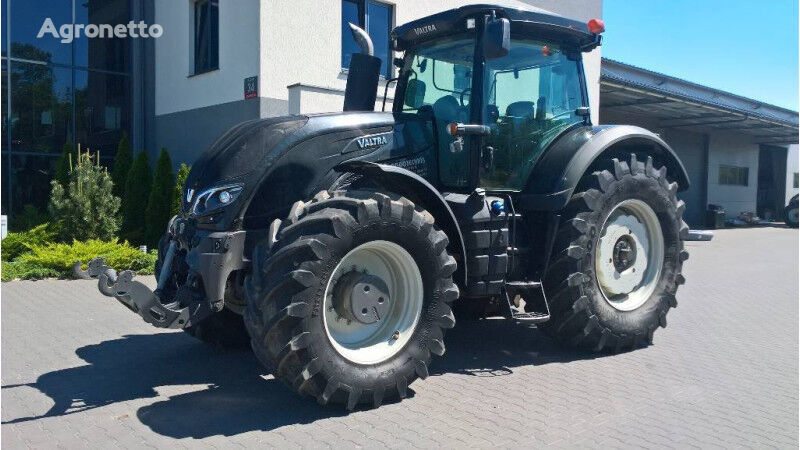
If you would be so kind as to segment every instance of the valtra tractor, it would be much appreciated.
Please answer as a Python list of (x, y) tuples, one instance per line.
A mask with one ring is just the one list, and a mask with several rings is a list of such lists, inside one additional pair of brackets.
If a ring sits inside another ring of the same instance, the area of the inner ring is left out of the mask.
[(470, 5), (429, 16), (395, 28), (390, 37), (398, 78), (391, 112), (375, 112), (382, 60), (372, 56), (372, 42), (363, 30), (351, 27), (362, 52), (352, 56), (342, 112), (261, 119), (241, 123), (223, 134), (195, 161), (186, 184), (181, 214), (172, 219), (160, 243), (154, 292), (126, 271), (118, 274), (99, 259), (90, 262), (89, 274), (99, 279), (99, 287), (158, 328), (180, 328), (198, 339), (221, 346), (248, 342), (268, 371), (294, 391), (327, 403), (380, 405), (385, 399), (404, 397), (411, 382), (428, 376), (432, 356), (445, 354), (445, 331), (456, 326), (456, 315), (504, 315), (511, 321), (528, 321), (566, 345), (600, 351), (623, 351), (647, 345), (676, 302), (676, 290), (683, 282), (682, 265), (688, 256), (683, 243), (689, 229), (681, 219), (686, 205), (675, 195), (689, 186), (688, 174), (672, 149), (654, 133), (634, 126), (594, 126), (591, 120), (582, 55), (601, 44), (602, 21), (581, 22), (537, 10), (519, 10), (490, 5)]

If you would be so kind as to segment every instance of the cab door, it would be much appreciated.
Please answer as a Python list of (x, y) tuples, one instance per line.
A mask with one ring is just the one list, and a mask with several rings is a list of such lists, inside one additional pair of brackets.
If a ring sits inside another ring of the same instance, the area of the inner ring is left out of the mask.
[(501, 190), (520, 191), (525, 185), (533, 165), (547, 145), (564, 130), (584, 119), (575, 111), (584, 104), (579, 57), (570, 57), (556, 45), (538, 41), (513, 39), (509, 53), (501, 58), (487, 60), (484, 78), (484, 124), (491, 128), (491, 133), (485, 137), (480, 153), (479, 185), (488, 190)]

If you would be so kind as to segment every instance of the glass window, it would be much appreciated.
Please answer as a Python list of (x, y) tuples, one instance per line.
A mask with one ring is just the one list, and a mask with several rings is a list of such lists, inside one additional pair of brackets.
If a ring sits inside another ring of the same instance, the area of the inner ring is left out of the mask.
[(76, 114), (77, 141), (92, 151), (101, 151), (101, 157), (113, 157), (118, 143), (122, 135), (122, 130), (129, 129), (130, 113), (130, 80), (129, 76), (90, 71), (76, 70), (75, 108)]
[(405, 64), (401, 76), (403, 85), (397, 92), (403, 92), (403, 98), (395, 98), (395, 111), (400, 111), (424, 114), (434, 114), (437, 133), (439, 164), (439, 177), (442, 183), (448, 186), (464, 186), (468, 181), (468, 136), (461, 151), (453, 151), (451, 145), (455, 139), (447, 133), (447, 124), (454, 122), (469, 123), (470, 99), (474, 53), (474, 39), (461, 37), (451, 39), (439, 40), (406, 53)]
[[(127, 72), (130, 66), (130, 38), (96, 38), (90, 39), (83, 36), (75, 41), (75, 66), (112, 71)], [(101, 2), (95, 1), (79, 1), (75, 3), (76, 24), (104, 24), (115, 25), (122, 24), (126, 25), (130, 19), (129, 0), (105, 0)]]
[(11, 61), (10, 75), (12, 108), (7, 125), (10, 132), (12, 151), (30, 153), (49, 153), (60, 154), (65, 143), (72, 142), (72, 126), (71, 122), (72, 112), (72, 76), (71, 69), (15, 61)]
[(389, 36), (393, 22), (393, 6), (370, 0), (342, 0), (342, 68), (349, 68), (352, 53), (359, 53), (359, 48), (353, 38), (348, 24), (352, 23), (365, 29), (373, 41), (376, 56), (382, 60), (382, 67), (381, 74), (386, 78), (390, 78), (392, 65), (389, 41)]
[[(46, 18), (50, 18), (57, 31), (63, 24), (72, 24), (72, 0), (5, 0), (10, 2), (10, 22), (9, 27), (11, 34), (11, 56), (24, 59), (67, 64), (72, 64), (72, 43), (62, 43), (60, 38), (52, 37), (52, 33), (46, 33), (41, 38), (37, 38)], [(7, 2), (3, 2), (4, 7)]]
[(796, 172), (794, 173), (793, 182), (793, 188), (797, 189), (799, 187), (800, 183), (800, 173)]
[(719, 176), (718, 181), (720, 185), (729, 185), (748, 186), (749, 168), (725, 165), (719, 165)]
[(580, 76), (580, 66), (576, 58), (572, 58), (556, 44), (524, 40), (513, 40), (509, 54), (503, 57), (487, 61), (485, 78), (486, 108), (484, 121), (492, 128), (492, 133), (486, 144), (494, 150), (482, 156), (481, 171), (481, 186), (486, 188), (518, 190), (524, 187), (530, 169), (545, 147), (562, 132), (576, 123), (584, 121), (582, 117), (576, 114), (576, 109), (583, 104)]
[(197, 0), (194, 5), (194, 73), (198, 74), (218, 69), (219, 67), (219, 23), (218, 0)]

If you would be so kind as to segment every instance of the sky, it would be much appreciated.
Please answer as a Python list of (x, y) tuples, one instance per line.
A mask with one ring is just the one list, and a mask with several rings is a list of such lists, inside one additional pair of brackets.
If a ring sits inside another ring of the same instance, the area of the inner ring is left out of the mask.
[(603, 18), (606, 30), (603, 37), (602, 52), (603, 57), (640, 67), (796, 111), (800, 110), (798, 103), (798, 0), (603, 0)]

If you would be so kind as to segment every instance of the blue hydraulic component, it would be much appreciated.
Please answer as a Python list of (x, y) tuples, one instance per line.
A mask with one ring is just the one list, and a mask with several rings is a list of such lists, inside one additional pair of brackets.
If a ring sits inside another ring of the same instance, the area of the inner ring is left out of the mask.
[(495, 200), (490, 203), (491, 210), (494, 214), (498, 215), (504, 212), (505, 210), (505, 202), (501, 200)]

